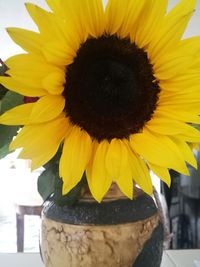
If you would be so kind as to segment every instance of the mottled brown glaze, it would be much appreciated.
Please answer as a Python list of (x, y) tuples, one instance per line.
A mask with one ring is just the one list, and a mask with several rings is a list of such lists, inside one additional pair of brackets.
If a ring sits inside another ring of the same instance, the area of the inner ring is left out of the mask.
[(158, 225), (159, 221), (158, 215), (157, 214), (145, 220), (133, 223), (118, 225), (97, 226), (91, 225), (71, 225), (54, 221), (43, 216), (42, 225), (42, 234), (41, 238), (42, 248), (42, 253), (45, 264), (46, 267), (102, 267), (106, 266), (111, 267), (131, 267), (142, 250), (144, 245), (151, 237), (154, 230)]
[(116, 184), (113, 184), (101, 204), (97, 203), (92, 197), (89, 191), (86, 188), (82, 193), (82, 198), (73, 206), (59, 207), (51, 200), (44, 205), (42, 220), (41, 243), (41, 250), (43, 259), (46, 267), (144, 267), (142, 255), (150, 254), (154, 259), (152, 267), (159, 267), (162, 255), (162, 238), (163, 234), (156, 206), (152, 198), (144, 193), (139, 189), (134, 187), (134, 200), (127, 199), (120, 191)]

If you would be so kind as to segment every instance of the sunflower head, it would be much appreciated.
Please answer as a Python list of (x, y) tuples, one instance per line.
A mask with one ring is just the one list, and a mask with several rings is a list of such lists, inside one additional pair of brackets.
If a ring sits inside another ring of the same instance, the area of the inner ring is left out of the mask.
[(191, 143), (199, 144), (200, 138), (199, 131), (192, 127), (192, 124), (199, 124), (200, 103), (199, 82), (200, 58), (200, 37), (181, 38), (195, 9), (196, 0), (182, 0), (171, 10), (167, 12), (168, 0), (108, 0), (105, 8), (101, 0), (45, 0), (52, 11), (48, 12), (32, 4), (26, 4), (27, 10), (38, 27), (38, 32), (14, 28), (7, 29), (10, 37), (27, 52), (10, 58), (6, 62), (8, 69), (5, 77), (0, 77), (0, 82), (10, 90), (34, 100), (35, 102), (29, 101), (6, 112), (0, 118), (0, 124), (24, 126), (10, 145), (10, 149), (22, 148), (20, 158), (32, 158), (32, 168), (34, 169), (46, 164), (46, 170), (39, 182), (45, 181), (49, 171), (58, 168), (59, 186), (63, 194), (73, 193), (76, 186), (81, 184), (84, 176), (94, 198), (100, 202), (114, 181), (128, 198), (133, 198), (133, 181), (148, 194), (152, 194), (151, 170), (170, 186), (169, 168), (188, 175), (187, 162), (195, 168), (197, 164), (191, 149)]

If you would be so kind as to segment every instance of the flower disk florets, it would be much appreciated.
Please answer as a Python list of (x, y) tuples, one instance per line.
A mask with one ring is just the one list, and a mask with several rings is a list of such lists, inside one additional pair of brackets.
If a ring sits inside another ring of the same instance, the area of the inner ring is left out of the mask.
[(66, 100), (66, 105), (65, 110), (72, 123), (80, 127), (86, 131), (95, 139), (99, 141), (105, 139), (109, 141), (114, 138), (128, 138), (131, 134), (136, 133), (141, 131), (146, 122), (150, 120), (156, 107), (156, 104), (158, 99), (159, 87), (153, 75), (153, 70), (145, 51), (139, 48), (127, 39), (121, 39), (115, 36), (107, 36), (105, 35), (97, 39), (88, 39), (79, 49), (73, 63), (67, 67), (65, 89), (63, 94)]

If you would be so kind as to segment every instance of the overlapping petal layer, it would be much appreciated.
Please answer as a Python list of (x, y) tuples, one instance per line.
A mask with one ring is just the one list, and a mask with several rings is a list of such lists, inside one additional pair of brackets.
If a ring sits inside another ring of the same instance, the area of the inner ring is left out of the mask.
[[(32, 4), (27, 4), (26, 7), (30, 15), (38, 27), (38, 33), (16, 28), (9, 28), (8, 32), (12, 39), (28, 53), (9, 58), (6, 62), (9, 69), (6, 77), (0, 77), (0, 83), (9, 89), (20, 94), (33, 97), (40, 97), (36, 103), (22, 105), (7, 112), (0, 117), (0, 123), (10, 125), (25, 125), (11, 144), (11, 149), (22, 147), (21, 157), (33, 159), (33, 168), (39, 167), (49, 161), (56, 153), (59, 146), (63, 143), (63, 150), (60, 162), (60, 175), (64, 182), (63, 193), (68, 193), (81, 179), (84, 171), (86, 171), (89, 187), (95, 199), (100, 202), (110, 187), (112, 180), (116, 182), (123, 193), (130, 198), (133, 198), (132, 186), (134, 180), (147, 194), (152, 194), (152, 185), (149, 168), (167, 184), (170, 185), (170, 177), (168, 169), (172, 169), (188, 175), (186, 162), (195, 167), (196, 162), (188, 143), (200, 143), (200, 133), (188, 124), (195, 123), (200, 124), (200, 75), (200, 36), (181, 40), (190, 18), (194, 11), (196, 0), (182, 0), (167, 14), (167, 0), (109, 0), (104, 11), (102, 0), (45, 0), (53, 12), (48, 12)], [(151, 119), (140, 133), (130, 135), (128, 139), (120, 139), (104, 140), (100, 142), (93, 140), (87, 132), (69, 122), (65, 109), (67, 103), (63, 96), (64, 87), (68, 82), (66, 75), (67, 66), (73, 62), (81, 45), (89, 38), (98, 38), (104, 35), (115, 35), (121, 38), (127, 38), (138, 47), (146, 52), (160, 90), (158, 103)]]

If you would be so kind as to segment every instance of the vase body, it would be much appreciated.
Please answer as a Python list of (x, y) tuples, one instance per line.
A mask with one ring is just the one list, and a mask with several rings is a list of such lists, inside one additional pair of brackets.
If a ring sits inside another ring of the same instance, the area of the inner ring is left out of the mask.
[(43, 259), (46, 267), (102, 267), (106, 266), (111, 267), (160, 267), (163, 248), (163, 227), (160, 222), (157, 209), (152, 198), (143, 193), (136, 191), (134, 200), (130, 200), (123, 197), (119, 194), (115, 194), (114, 190), (104, 198), (104, 201), (100, 204), (86, 196), (72, 207), (57, 207), (55, 203), (50, 201), (44, 206), (42, 220), (41, 243), (41, 250)]

